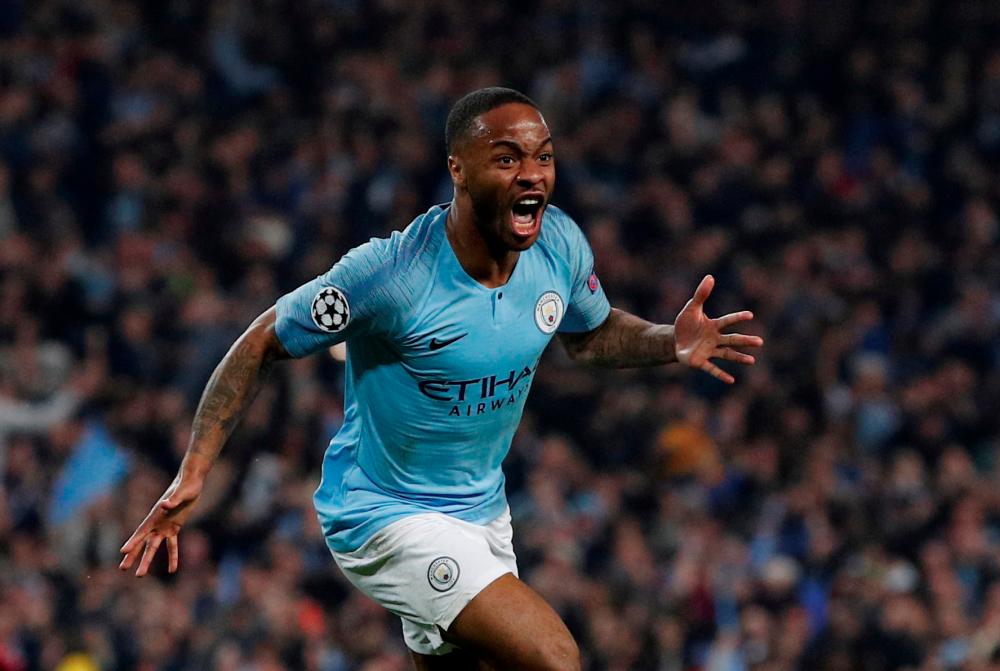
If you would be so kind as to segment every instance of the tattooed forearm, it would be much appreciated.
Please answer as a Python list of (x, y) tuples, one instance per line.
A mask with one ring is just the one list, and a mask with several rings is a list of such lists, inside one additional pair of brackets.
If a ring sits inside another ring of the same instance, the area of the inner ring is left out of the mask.
[(262, 315), (234, 345), (216, 368), (205, 388), (193, 421), (191, 438), (183, 469), (204, 474), (217, 457), (226, 441), (268, 377), (275, 360), (288, 357), (273, 333), (273, 309)]
[(192, 451), (211, 460), (215, 459), (225, 441), (229, 436), (245, 410), (253, 400), (270, 371), (270, 362), (265, 360), (257, 345), (241, 340), (233, 347), (213, 373), (203, 394), (193, 422), (191, 446)]
[(561, 334), (560, 338), (574, 359), (594, 366), (621, 368), (661, 365), (676, 361), (673, 325), (656, 325), (623, 311), (612, 309), (610, 316), (602, 325), (593, 331), (583, 334)]

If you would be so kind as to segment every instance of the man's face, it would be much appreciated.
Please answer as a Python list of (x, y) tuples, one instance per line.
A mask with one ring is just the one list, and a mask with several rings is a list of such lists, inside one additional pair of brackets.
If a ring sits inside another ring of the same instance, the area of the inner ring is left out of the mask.
[(552, 142), (546, 123), (538, 111), (531, 106), (519, 103), (508, 103), (481, 115), (469, 138), (460, 144), (449, 159), (449, 167), (456, 187), (467, 190), (472, 202), (479, 230), (491, 248), (506, 251), (522, 251), (530, 247), (539, 236), (542, 216), (555, 184), (555, 166)]

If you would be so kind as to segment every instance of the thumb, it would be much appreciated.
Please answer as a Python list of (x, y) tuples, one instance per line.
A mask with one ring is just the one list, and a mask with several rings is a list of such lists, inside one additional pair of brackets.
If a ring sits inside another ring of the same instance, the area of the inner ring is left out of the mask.
[(189, 495), (187, 495), (180, 489), (178, 489), (161, 501), (160, 506), (162, 510), (172, 510), (180, 506), (193, 498)]
[(711, 275), (706, 275), (699, 284), (691, 301), (694, 306), (702, 307), (711, 293), (715, 283), (714, 277)]
[(201, 490), (200, 485), (193, 483), (180, 483), (176, 488), (160, 501), (159, 506), (162, 510), (169, 511), (185, 505), (195, 500), (199, 495)]

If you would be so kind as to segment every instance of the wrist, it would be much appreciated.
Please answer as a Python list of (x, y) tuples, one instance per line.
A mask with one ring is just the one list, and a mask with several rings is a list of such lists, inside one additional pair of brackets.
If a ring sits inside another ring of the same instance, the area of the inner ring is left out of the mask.
[(188, 452), (185, 456), (182, 462), (179, 473), (179, 479), (183, 481), (190, 481), (200, 483), (204, 481), (213, 464), (212, 460), (205, 456), (194, 452)]
[(669, 359), (663, 363), (671, 363), (680, 361), (680, 355), (675, 336), (675, 330), (674, 325), (670, 324), (657, 325), (658, 335), (664, 341), (665, 345), (664, 349)]

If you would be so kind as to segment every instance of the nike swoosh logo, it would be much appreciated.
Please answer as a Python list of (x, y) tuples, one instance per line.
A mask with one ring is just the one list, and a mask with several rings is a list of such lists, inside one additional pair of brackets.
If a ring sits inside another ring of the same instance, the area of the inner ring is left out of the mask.
[(468, 333), (464, 333), (454, 338), (443, 340), (439, 340), (436, 338), (432, 338), (429, 344), (429, 349), (432, 351), (438, 350), (459, 340), (465, 337)]

